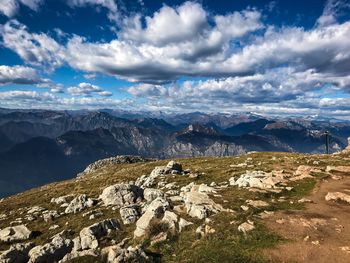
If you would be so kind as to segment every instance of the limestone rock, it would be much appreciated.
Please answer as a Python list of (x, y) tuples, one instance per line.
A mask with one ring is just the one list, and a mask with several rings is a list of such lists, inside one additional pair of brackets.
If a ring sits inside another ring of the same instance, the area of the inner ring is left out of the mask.
[(337, 201), (342, 201), (350, 204), (350, 195), (339, 192), (330, 192), (325, 196), (325, 200), (328, 201), (332, 201), (330, 200)]
[(34, 243), (25, 243), (23, 244), (17, 244), (11, 245), (9, 249), (5, 251), (0, 254), (0, 262), (3, 263), (24, 263), (28, 262), (29, 259), (28, 254), (30, 250), (34, 247)]
[(108, 249), (107, 258), (107, 262), (110, 263), (134, 262), (151, 262), (149, 258), (144, 251), (141, 246), (136, 246), (134, 247), (130, 246), (127, 248), (121, 248), (121, 247), (117, 245), (109, 248)]
[(53, 220), (61, 216), (60, 215), (56, 210), (47, 210), (43, 212), (43, 218), (45, 222), (47, 222), (51, 220)]
[(100, 198), (106, 206), (109, 205), (113, 205), (121, 207), (125, 205), (129, 205), (134, 204), (137, 200), (138, 198), (142, 198), (142, 189), (135, 185), (127, 184), (115, 184), (104, 189), (101, 195), (100, 194)]
[(180, 218), (179, 223), (179, 232), (183, 232), (181, 231), (183, 230), (187, 227), (191, 225), (193, 225), (193, 223), (186, 220), (182, 218)]
[(169, 211), (165, 211), (164, 215), (161, 221), (161, 222), (166, 224), (167, 225), (169, 230), (176, 231), (177, 225), (179, 219), (178, 215), (177, 215), (173, 212)]
[(247, 200), (246, 203), (251, 206), (257, 208), (261, 207), (265, 207), (269, 206), (269, 203), (266, 202), (261, 200)]
[(47, 209), (39, 206), (35, 206), (30, 208), (29, 209), (27, 212), (27, 214), (32, 214), (36, 215), (46, 210)]
[(30, 259), (29, 259), (28, 263), (39, 263), (56, 262), (61, 259), (68, 253), (70, 252), (73, 246), (72, 240), (63, 238), (61, 235), (57, 235), (59, 236), (54, 237), (52, 241), (41, 246), (37, 246), (31, 249), (28, 254)]
[(8, 227), (4, 229), (0, 230), (0, 240), (6, 242), (20, 241), (27, 240), (31, 238), (33, 234), (34, 233), (30, 230), (24, 225), (17, 225), (19, 226)]
[(275, 188), (281, 183), (285, 181), (283, 177), (279, 175), (275, 175), (272, 173), (268, 173), (261, 171), (246, 171), (246, 173), (241, 175), (236, 181), (234, 177), (233, 177), (229, 179), (230, 185), (234, 186), (243, 187), (253, 188), (268, 189)]
[(200, 219), (203, 219), (209, 216), (210, 213), (217, 213), (224, 210), (222, 206), (218, 204), (216, 204), (212, 199), (211, 200), (207, 194), (193, 191), (194, 192), (188, 192), (184, 194), (184, 200), (186, 209), (188, 214), (192, 217), (196, 217)]
[(317, 168), (305, 165), (300, 165), (294, 173), (294, 176), (289, 180), (294, 181), (301, 180), (307, 178), (314, 178), (311, 175), (312, 172), (321, 172), (321, 170), (317, 169)]
[(248, 221), (243, 223), (238, 226), (238, 229), (239, 231), (244, 233), (245, 235), (248, 232), (253, 231), (251, 230), (255, 229), (254, 222), (253, 222), (249, 220)]
[(132, 206), (127, 206), (120, 208), (120, 213), (122, 220), (124, 224), (128, 224), (135, 223), (139, 217), (140, 215), (139, 211), (139, 207), (135, 205), (130, 205)]
[(169, 202), (163, 198), (159, 197), (158, 198), (151, 202), (149, 206), (147, 208), (144, 214), (140, 217), (136, 223), (136, 229), (134, 232), (134, 236), (137, 237), (141, 237), (145, 235), (147, 230), (149, 227), (152, 220), (157, 219), (161, 219), (164, 213), (169, 207)]
[(346, 173), (350, 173), (350, 166), (327, 166), (326, 168), (326, 172), (333, 172)]
[(109, 231), (116, 230), (118, 230), (120, 226), (119, 225), (118, 221), (117, 221), (113, 219), (106, 219), (106, 220), (96, 223), (88, 227), (84, 228), (80, 231), (81, 247), (82, 250), (89, 249), (96, 249), (98, 246), (98, 239), (102, 237), (107, 235)]
[(53, 203), (60, 205), (67, 204), (71, 202), (71, 200), (76, 196), (72, 194), (68, 194), (70, 195), (67, 195), (55, 198), (52, 198), (50, 202)]
[(93, 206), (95, 202), (90, 198), (88, 198), (85, 194), (81, 194), (74, 198), (69, 204), (65, 211), (66, 214), (71, 213), (76, 213), (81, 211), (85, 209)]
[(164, 194), (162, 190), (151, 188), (145, 188), (143, 193), (144, 197), (144, 198), (147, 202), (151, 202), (157, 198), (160, 197), (164, 197)]

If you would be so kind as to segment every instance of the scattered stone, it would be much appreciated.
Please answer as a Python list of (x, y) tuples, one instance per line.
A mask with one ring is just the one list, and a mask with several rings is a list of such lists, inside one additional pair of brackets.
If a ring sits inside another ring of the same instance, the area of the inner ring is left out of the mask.
[(0, 262), (3, 263), (24, 263), (28, 262), (29, 259), (28, 254), (30, 250), (34, 247), (34, 243), (26, 243), (24, 244), (17, 244), (11, 245), (9, 249), (5, 251), (0, 254)]
[(344, 246), (339, 248), (342, 250), (340, 251), (344, 251), (346, 253), (350, 254), (350, 246)]
[(112, 205), (120, 207), (127, 205), (135, 204), (140, 197), (141, 200), (142, 196), (142, 189), (135, 185), (125, 184), (115, 184), (104, 189), (101, 195), (100, 194), (100, 198), (106, 206), (111, 205)]
[(314, 178), (311, 175), (312, 172), (321, 172), (321, 170), (314, 167), (309, 166), (305, 165), (300, 165), (294, 173), (294, 177), (290, 178), (291, 181), (295, 181), (300, 180), (307, 178)]
[(200, 235), (202, 238), (215, 233), (216, 231), (215, 229), (208, 225), (204, 224), (200, 226), (196, 229), (196, 234)]
[(80, 235), (81, 249), (83, 250), (90, 249), (94, 249), (98, 248), (98, 239), (102, 237), (107, 235), (110, 231), (115, 230), (119, 230), (120, 227), (118, 221), (113, 219), (107, 219), (100, 222), (94, 224), (88, 227), (84, 228), (80, 231)]
[(136, 222), (140, 216), (139, 210), (139, 206), (135, 205), (129, 205), (131, 206), (127, 206), (120, 208), (120, 214), (124, 225), (125, 224), (131, 224)]
[(166, 224), (169, 230), (173, 231), (174, 233), (176, 230), (176, 226), (179, 219), (177, 215), (173, 212), (169, 211), (165, 211), (163, 218), (162, 218), (161, 222)]
[(307, 198), (302, 198), (298, 200), (298, 203), (312, 203), (313, 201)]
[(269, 206), (269, 203), (266, 202), (261, 200), (247, 200), (246, 203), (251, 206), (257, 208), (261, 207), (265, 207)]
[(96, 203), (92, 199), (87, 197), (87, 195), (83, 194), (76, 196), (69, 204), (65, 211), (66, 214), (72, 213), (76, 213), (93, 206)]
[(37, 215), (46, 210), (47, 209), (39, 206), (35, 206), (30, 208), (29, 208), (27, 212), (27, 214), (35, 214)]
[(54, 230), (60, 227), (58, 226), (60, 225), (53, 225), (49, 227), (49, 230)]
[(244, 233), (245, 235), (248, 232), (253, 231), (251, 230), (255, 229), (254, 222), (253, 222), (249, 220), (248, 221), (243, 223), (238, 226), (238, 229), (239, 231)]
[(64, 205), (68, 206), (68, 205), (75, 196), (74, 194), (68, 194), (70, 195), (60, 196), (62, 197), (53, 198), (51, 199), (51, 203), (54, 203), (60, 205)]
[(242, 205), (240, 206), (243, 211), (245, 211), (249, 210), (249, 207), (244, 205)]
[(47, 210), (43, 212), (43, 218), (45, 222), (51, 221), (61, 216), (60, 215), (56, 210)]
[(268, 173), (261, 171), (246, 171), (246, 173), (241, 175), (236, 181), (234, 177), (229, 178), (229, 182), (231, 186), (246, 187), (265, 189), (267, 189), (276, 188), (278, 184), (279, 184), (285, 181), (283, 177), (284, 176), (276, 175), (272, 174), (274, 173)]
[(350, 195), (339, 192), (330, 192), (325, 196), (325, 200), (328, 201), (332, 201), (330, 200), (337, 201), (342, 201), (350, 204)]
[(0, 230), (0, 240), (6, 242), (20, 241), (27, 240), (31, 238), (33, 234), (34, 233), (30, 230), (24, 225), (17, 225), (19, 226), (8, 227), (4, 229)]

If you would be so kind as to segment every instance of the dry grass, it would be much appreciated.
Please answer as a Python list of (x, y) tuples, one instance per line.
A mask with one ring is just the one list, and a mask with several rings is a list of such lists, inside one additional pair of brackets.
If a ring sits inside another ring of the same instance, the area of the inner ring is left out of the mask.
[[(160, 254), (163, 262), (261, 262), (265, 260), (259, 256), (259, 249), (276, 244), (280, 239), (275, 234), (267, 232), (257, 214), (264, 210), (280, 210), (303, 209), (303, 205), (296, 202), (301, 197), (309, 193), (313, 188), (318, 180), (326, 174), (315, 174), (315, 178), (301, 181), (291, 184), (294, 188), (291, 192), (285, 191), (279, 194), (271, 193), (264, 194), (251, 192), (244, 189), (228, 188), (220, 192), (223, 197), (213, 197), (218, 203), (223, 203), (224, 207), (236, 210), (236, 214), (221, 213), (214, 216), (212, 225), (216, 231), (214, 235), (206, 239), (197, 240), (193, 230), (201, 223), (185, 215), (180, 215), (196, 224), (178, 236), (174, 236), (168, 241), (156, 248), (151, 248), (152, 253)], [(8, 215), (6, 219), (0, 222), (0, 229), (8, 226), (17, 218), (24, 218), (26, 211), (22, 208), (27, 208), (38, 205), (51, 210), (64, 211), (59, 206), (50, 203), (51, 198), (71, 194), (86, 194), (90, 197), (97, 198), (105, 187), (116, 183), (136, 180), (139, 176), (150, 173), (156, 165), (165, 165), (168, 160), (135, 164), (121, 164), (102, 167), (93, 173), (82, 178), (53, 183), (39, 188), (33, 189), (6, 199), (0, 203), (0, 214), (4, 213)], [(299, 165), (306, 164), (312, 165), (313, 161), (319, 161), (318, 168), (324, 168), (328, 165), (347, 165), (350, 159), (348, 155), (327, 156), (323, 155), (309, 155), (289, 153), (255, 153), (247, 155), (234, 157), (206, 157), (177, 159), (185, 169), (204, 174), (195, 179), (180, 175), (171, 175), (167, 177), (168, 182), (175, 182), (180, 187), (194, 181), (197, 184), (214, 182), (218, 183), (227, 181), (233, 176), (238, 177), (247, 170), (262, 170), (268, 172), (274, 170), (283, 170), (287, 173), (293, 173)], [(96, 208), (89, 209), (76, 214), (65, 215), (51, 222), (45, 222), (41, 219), (27, 223), (30, 229), (41, 232), (41, 234), (32, 241), (38, 244), (42, 244), (46, 242), (55, 234), (63, 230), (70, 230), (72, 237), (77, 235), (82, 228), (107, 218), (120, 218), (119, 212), (101, 206), (97, 208), (104, 213), (102, 216), (90, 221), (87, 217), (82, 217), (83, 213)], [(250, 209), (245, 212), (239, 208), (248, 199), (257, 199), (270, 201), (281, 196), (286, 197), (284, 202), (271, 203), (269, 207), (262, 209)], [(257, 224), (257, 228), (247, 238), (237, 231), (237, 224), (252, 218)], [(100, 242), (107, 245), (111, 239), (121, 240), (133, 232), (135, 226), (123, 226), (122, 230)], [(230, 167), (244, 162), (251, 158), (247, 163), (253, 167)], [(0, 242), (0, 250), (7, 249), (9, 245)], [(54, 230), (48, 230), (53, 223), (60, 226)], [(85, 262), (91, 262), (87, 258)], [(84, 262), (79, 260), (74, 262)]]

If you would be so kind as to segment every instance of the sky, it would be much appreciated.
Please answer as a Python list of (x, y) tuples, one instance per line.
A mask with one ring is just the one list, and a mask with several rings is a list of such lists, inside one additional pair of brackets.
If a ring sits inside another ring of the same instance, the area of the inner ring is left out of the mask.
[(241, 112), (252, 112), (265, 115), (308, 116), (314, 115), (350, 119), (350, 0), (296, 0), (292, 1), (276, 0), (195, 1), (123, 0), (0, 0), (0, 107), (8, 108), (77, 109), (97, 109), (106, 108), (136, 111), (189, 112), (195, 111), (236, 113)]

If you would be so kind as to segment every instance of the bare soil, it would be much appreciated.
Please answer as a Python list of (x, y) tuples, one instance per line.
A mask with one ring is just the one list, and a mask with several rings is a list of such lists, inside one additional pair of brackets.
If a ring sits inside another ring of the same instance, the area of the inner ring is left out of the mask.
[(326, 201), (325, 197), (328, 192), (342, 192), (350, 195), (350, 176), (343, 174), (342, 179), (336, 180), (329, 178), (321, 180), (308, 198), (314, 203), (308, 203), (305, 210), (279, 212), (265, 220), (268, 228), (287, 239), (276, 247), (264, 251), (265, 256), (272, 262), (307, 262), (328, 263), (333, 262), (350, 263), (350, 204), (344, 203)]

